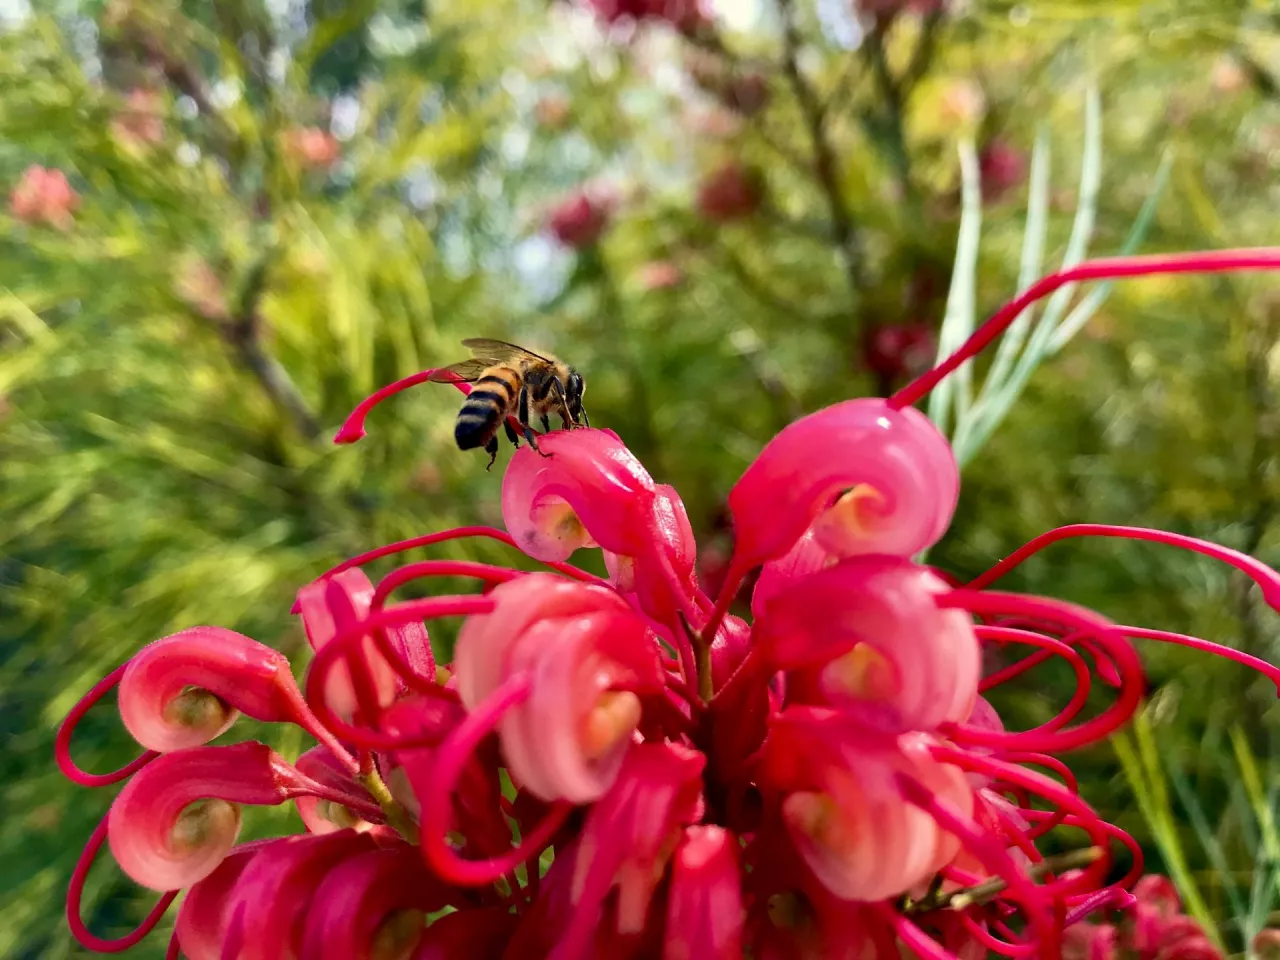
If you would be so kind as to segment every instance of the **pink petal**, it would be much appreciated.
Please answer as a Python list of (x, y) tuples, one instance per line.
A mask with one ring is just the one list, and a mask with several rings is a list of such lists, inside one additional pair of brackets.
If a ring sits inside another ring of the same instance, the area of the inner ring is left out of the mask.
[(226, 925), (229, 915), (228, 907), (233, 890), (246, 869), (259, 853), (279, 841), (272, 840), (245, 844), (232, 850), (211, 874), (192, 886), (183, 901), (176, 918), (175, 931), (184, 955), (190, 960), (220, 960)]
[(663, 960), (740, 960), (742, 953), (743, 904), (737, 860), (737, 839), (718, 826), (694, 826), (686, 828), (674, 856)]
[(163, 753), (204, 744), (231, 727), (240, 711), (256, 719), (271, 722), (291, 721), (296, 716), (288, 690), (296, 691), (288, 660), (281, 653), (240, 634), (218, 627), (200, 626), (157, 640), (143, 648), (127, 665), (119, 687), (119, 708), (125, 726), (141, 745)]
[(523, 446), (512, 457), (503, 480), (502, 505), (504, 523), (521, 549), (530, 556), (543, 561), (564, 561), (579, 547), (600, 546), (614, 553), (631, 556), (639, 554), (649, 539), (655, 493), (653, 481), (642, 465), (612, 432), (593, 429), (577, 429), (570, 431), (554, 431), (538, 440), (546, 458)]
[(944, 722), (969, 715), (977, 692), (981, 666), (980, 648), (969, 616), (938, 608), (934, 598), (947, 592), (946, 585), (925, 568), (891, 556), (858, 556), (794, 581), (764, 606), (753, 633), (761, 655), (772, 668), (797, 671), (789, 677), (788, 698), (793, 702), (826, 703), (869, 725), (894, 732), (933, 729)]
[(275, 805), (309, 790), (312, 784), (263, 743), (250, 742), (224, 747), (195, 747), (162, 755), (133, 777), (113, 802), (108, 817), (108, 839), (112, 853), (124, 872), (139, 884), (160, 891), (181, 889), (210, 875), (234, 845), (240, 826), (239, 804)]
[[(375, 802), (362, 785), (356, 782), (345, 767), (336, 759), (327, 747), (317, 746), (302, 754), (294, 764), (299, 773), (338, 792), (359, 796), (372, 806)], [(357, 831), (366, 831), (374, 825), (349, 808), (313, 795), (295, 797), (295, 804), (307, 830), (314, 834), (326, 834), (336, 832), (348, 826)], [(340, 822), (350, 819), (351, 823)]]
[(967, 815), (973, 810), (973, 795), (961, 771), (934, 761), (927, 750), (918, 748), (914, 734), (902, 740), (872, 732), (829, 710), (791, 706), (773, 721), (760, 774), (761, 787), (779, 806), (792, 841), (819, 882), (840, 899), (870, 901), (899, 896), (931, 878), (954, 855), (959, 846), (927, 813), (903, 802), (895, 777), (904, 773), (926, 783)]
[[(347, 960), (372, 954), (376, 939), (389, 956), (409, 956), (423, 937), (425, 914), (446, 907), (456, 895), (425, 870), (417, 849), (405, 846), (359, 854), (330, 869), (316, 891), (305, 920), (306, 926), (301, 955), (311, 960)], [(393, 944), (405, 952), (390, 950)]]
[(503, 752), (513, 778), (543, 800), (565, 799), (579, 804), (597, 799), (615, 778), (640, 715), (640, 696), (663, 690), (661, 662), (657, 645), (645, 623), (615, 594), (604, 588), (569, 582), (550, 574), (534, 574), (497, 586), (490, 594), (496, 605), (492, 614), (469, 617), (458, 636), (454, 665), (463, 702), (472, 711), (512, 676), (527, 675), (533, 687), (526, 699), (506, 713), (498, 726)]
[(580, 956), (601, 914), (605, 897), (614, 886), (618, 886), (618, 932), (635, 934), (645, 928), (649, 902), (683, 827), (701, 817), (701, 775), (706, 759), (698, 752), (669, 743), (633, 745), (613, 786), (588, 812), (576, 855), (571, 897), (576, 910), (558, 954), (565, 958)]
[(261, 852), (244, 871), (227, 906), (228, 936), (225, 941), (228, 946), (235, 945), (235, 960), (292, 960), (299, 956), (309, 911), (316, 892), (331, 870), (345, 861), (374, 849), (374, 842), (365, 834), (343, 831), (322, 836), (306, 835), (284, 838)]
[[(374, 588), (366, 574), (360, 568), (351, 568), (305, 586), (299, 591), (298, 602), (307, 636), (313, 648), (319, 650), (340, 633), (369, 616)], [(372, 637), (364, 637), (354, 649), (359, 649), (360, 669), (365, 670), (372, 706), (385, 707), (391, 703), (400, 687), (395, 671), (378, 650)], [(343, 720), (350, 720), (362, 701), (350, 665), (345, 662), (337, 665), (327, 679), (325, 701)]]
[(695, 572), (696, 544), (687, 512), (675, 489), (667, 485), (658, 485), (652, 503), (651, 536), (640, 551), (627, 556), (604, 550), (604, 562), (618, 592), (635, 594), (641, 610), (660, 623), (670, 623), (676, 612), (690, 608), (698, 589)]
[[(958, 469), (947, 441), (923, 414), (910, 408), (895, 411), (879, 398), (861, 398), (840, 403), (793, 422), (774, 437), (738, 481), (728, 497), (737, 537), (734, 567), (741, 573), (788, 552), (812, 524), (818, 544), (841, 557), (873, 552), (908, 557), (935, 543), (947, 529), (957, 501), (959, 486)], [(863, 485), (873, 494), (849, 509), (833, 503), (843, 493)]]

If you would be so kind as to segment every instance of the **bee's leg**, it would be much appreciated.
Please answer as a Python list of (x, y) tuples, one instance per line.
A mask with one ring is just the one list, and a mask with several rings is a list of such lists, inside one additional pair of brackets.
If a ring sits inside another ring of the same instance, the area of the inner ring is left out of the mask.
[[(575, 426), (570, 413), (563, 384), (558, 378), (553, 381), (554, 385), (560, 405), (559, 416), (561, 417), (563, 428), (567, 430)], [(544, 416), (544, 425), (549, 432), (550, 429), (548, 420)]]
[(586, 412), (584, 408), (580, 410), (583, 421), (583, 423), (588, 429), (590, 426), (589, 419)]
[(544, 432), (549, 433), (551, 429), (549, 417), (546, 415), (541, 416), (541, 424), (543, 428)]
[(540, 450), (534, 432), (529, 423), (529, 394), (527, 386), (520, 391), (517, 418), (523, 427), (523, 434), (530, 446), (540, 455), (546, 457), (550, 455)]
[(510, 423), (511, 422), (504, 417), (503, 424), (506, 435), (510, 442), (518, 449), (520, 445), (520, 440), (518, 435)]
[(498, 440), (496, 432), (485, 445), (484, 450), (491, 456), (485, 470), (487, 471), (491, 469), (496, 459), (498, 448)]

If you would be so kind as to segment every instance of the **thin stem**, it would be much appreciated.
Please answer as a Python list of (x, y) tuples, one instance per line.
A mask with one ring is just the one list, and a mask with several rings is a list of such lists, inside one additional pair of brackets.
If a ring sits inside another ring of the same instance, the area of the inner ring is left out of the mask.
[(377, 802), (386, 817), (388, 825), (392, 827), (410, 844), (417, 844), (419, 836), (418, 826), (411, 816), (393, 796), (374, 766), (360, 773), (357, 779)]
[(981, 353), (1030, 305), (1068, 284), (1088, 281), (1184, 274), (1204, 274), (1240, 271), (1280, 269), (1280, 247), (1259, 247), (1185, 253), (1109, 258), (1088, 261), (1045, 277), (1000, 309), (957, 350), (941, 364), (917, 378), (890, 397), (888, 403), (893, 410), (912, 405), (930, 393), (937, 385), (965, 362)]
[[(971, 906), (985, 904), (1007, 888), (1008, 882), (1004, 877), (995, 877), (974, 885), (947, 893), (939, 893), (908, 904), (905, 909), (907, 913), (922, 913), (938, 909), (964, 910)], [(1105, 852), (1101, 847), (1093, 846), (1050, 857), (1030, 867), (1027, 873), (1031, 879), (1038, 880), (1050, 874), (1056, 874), (1090, 865), (1101, 859)]]
[(783, 22), (783, 70), (802, 113), (813, 153), (813, 171), (826, 200), (833, 232), (844, 266), (851, 293), (856, 297), (864, 285), (852, 215), (840, 186), (835, 151), (828, 137), (825, 107), (799, 68), (798, 55), (801, 39), (795, 16), (794, 0), (778, 0), (778, 8)]

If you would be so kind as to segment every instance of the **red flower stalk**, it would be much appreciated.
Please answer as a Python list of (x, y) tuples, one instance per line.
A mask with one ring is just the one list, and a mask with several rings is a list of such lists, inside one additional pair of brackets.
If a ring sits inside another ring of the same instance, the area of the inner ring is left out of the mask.
[[(1102, 960), (1125, 950), (1145, 960), (1219, 956), (1203, 930), (1181, 913), (1168, 882), (1144, 877), (1139, 846), (1081, 799), (1065, 753), (1103, 740), (1132, 717), (1146, 683), (1133, 639), (1159, 640), (1225, 656), (1280, 683), (1280, 668), (1182, 633), (1122, 625), (1072, 603), (990, 590), (997, 579), (1035, 553), (1066, 537), (1125, 537), (1195, 551), (1242, 570), (1280, 610), (1280, 573), (1233, 550), (1163, 531), (1080, 523), (1043, 534), (968, 583), (911, 559), (943, 536), (958, 500), (959, 472), (947, 441), (911, 404), (996, 337), (1028, 304), (1071, 281), (1280, 267), (1280, 249), (1093, 261), (1044, 279), (999, 312), (949, 359), (888, 399), (848, 400), (793, 423), (767, 444), (728, 496), (737, 541), (714, 604), (697, 586), (698, 547), (678, 492), (657, 484), (616, 435), (603, 430), (556, 431), (542, 438), (545, 458), (523, 449), (510, 460), (501, 495), (506, 531), (470, 526), (385, 545), (340, 563), (300, 590), (297, 607), (316, 653), (300, 691), (280, 654), (220, 627), (194, 627), (152, 644), (93, 688), (59, 729), (55, 758), (68, 777), (88, 787), (128, 781), (86, 847), (68, 892), (68, 924), (85, 947), (114, 953), (140, 941), (187, 886), (170, 955), (264, 957), (573, 958), (593, 956), (814, 958), (1054, 956)], [(129, 877), (165, 893), (139, 929), (113, 942), (88, 932), (78, 911), (89, 864), (106, 842)], [(982, 694), (1057, 656), (1071, 668), (1076, 688), (1052, 719), (1030, 730), (1009, 729)], [(117, 683), (124, 726), (148, 751), (115, 773), (84, 773), (69, 755), (74, 725)], [(549, 568), (544, 573), (451, 559), (405, 563), (374, 585), (360, 568), (373, 560), (476, 536), (500, 541)], [(292, 765), (260, 743), (208, 747), (239, 715), (299, 726), (318, 741)], [(276, 804), (297, 801), (306, 834), (236, 847), (242, 804)], [(439, 575), (478, 580), (475, 592), (390, 603), (393, 593), (413, 581)], [(1066, 871), (1037, 846), (1058, 825), (1084, 832), (1091, 849)], [(437, 669), (424, 621), (462, 617), (453, 663)], [(359, 405), (336, 439), (354, 443), (373, 405), (427, 376), (415, 374)], [(982, 676), (984, 646), (1030, 646), (1031, 654)], [(759, 568), (750, 621), (726, 615), (742, 584)], [(602, 549), (609, 581), (567, 563), (580, 549)], [(1115, 692), (1100, 712), (1090, 706), (1096, 679)], [(1133, 866), (1114, 880), (1118, 846), (1128, 849)]]

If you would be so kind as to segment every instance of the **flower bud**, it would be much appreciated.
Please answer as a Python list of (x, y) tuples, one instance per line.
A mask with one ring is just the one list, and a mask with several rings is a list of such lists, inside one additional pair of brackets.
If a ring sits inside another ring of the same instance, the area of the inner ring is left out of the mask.
[(873, 552), (908, 557), (936, 543), (948, 527), (958, 498), (959, 473), (948, 442), (925, 416), (912, 408), (893, 410), (880, 398), (862, 398), (839, 403), (793, 422), (772, 439), (735, 485), (728, 498), (737, 534), (735, 566), (741, 572), (787, 553), (812, 525), (815, 543), (840, 558)]
[(175, 923), (175, 932), (183, 954), (189, 960), (221, 960), (231, 898), (240, 878), (259, 852), (279, 841), (262, 841), (242, 845), (233, 849), (211, 874), (192, 886), (184, 898)]
[(321, 836), (304, 835), (285, 838), (262, 850), (244, 870), (227, 905), (227, 933), (224, 939), (228, 947), (235, 946), (236, 960), (294, 960), (300, 955), (308, 914), (317, 890), (330, 872), (341, 863), (375, 849), (374, 841), (366, 834), (342, 831)]
[(159, 891), (182, 889), (210, 875), (232, 848), (240, 830), (240, 804), (275, 805), (308, 791), (312, 784), (263, 743), (250, 742), (224, 747), (197, 746), (161, 756), (134, 776), (115, 799), (108, 814), (108, 839), (111, 851), (123, 871), (140, 885)]
[[(359, 812), (333, 800), (310, 795), (295, 797), (295, 804), (307, 830), (314, 834), (330, 834), (347, 828), (359, 832), (368, 831), (374, 825), (362, 817)], [(352, 794), (367, 800), (371, 806), (375, 802), (362, 785), (356, 782), (326, 746), (317, 746), (299, 756), (294, 765), (299, 773), (337, 792)]]
[[(350, 568), (302, 587), (298, 594), (299, 607), (308, 638), (313, 649), (320, 650), (336, 636), (369, 616), (374, 588), (366, 574), (360, 568)], [(403, 687), (394, 669), (378, 649), (373, 636), (365, 636), (352, 648), (353, 652), (347, 661), (336, 665), (325, 680), (325, 702), (342, 718), (349, 721), (361, 704), (360, 688), (352, 671), (362, 671), (370, 709), (388, 707)], [(392, 644), (416, 667), (429, 660), (429, 639), (421, 623), (387, 630)]]
[(736, 838), (719, 826), (693, 826), (685, 829), (674, 856), (663, 960), (739, 960), (742, 956), (743, 903), (738, 868)]
[(539, 442), (545, 457), (524, 446), (513, 455), (503, 480), (502, 509), (505, 526), (525, 553), (541, 561), (565, 561), (577, 548), (599, 546), (613, 553), (636, 557), (649, 540), (655, 490), (651, 476), (615, 435), (605, 430), (580, 429), (546, 434)]
[(646, 626), (616, 594), (604, 588), (565, 580), (553, 574), (531, 574), (497, 586), (488, 596), (497, 604), (492, 614), (470, 617), (460, 630), (455, 653), (455, 670), (462, 701), (471, 711), (512, 675), (527, 674), (533, 685), (530, 696), (503, 716), (498, 728), (504, 754), (513, 778), (543, 800), (566, 799), (576, 803), (591, 802), (606, 790), (616, 775), (640, 719), (640, 695), (662, 690), (661, 664), (656, 641)]
[(633, 746), (612, 787), (588, 812), (576, 853), (570, 900), (576, 910), (561, 945), (568, 955), (575, 955), (573, 945), (586, 943), (602, 912), (604, 900), (614, 886), (618, 886), (617, 931), (628, 935), (645, 929), (650, 900), (681, 835), (681, 827), (696, 822), (701, 814), (701, 775), (706, 759), (697, 751), (669, 743)]
[(829, 710), (791, 706), (774, 720), (764, 750), (762, 789), (773, 795), (793, 844), (821, 884), (841, 899), (875, 901), (898, 896), (933, 877), (959, 851), (959, 840), (941, 828), (929, 814), (904, 801), (894, 779), (899, 773), (915, 778), (968, 816), (973, 808), (973, 794), (960, 770), (932, 760), (921, 735), (888, 736), (870, 731)]
[(451, 902), (455, 894), (426, 870), (416, 849), (404, 845), (357, 854), (329, 870), (316, 891), (305, 918), (306, 928), (300, 956), (315, 960), (349, 960), (355, 956), (375, 960), (406, 960), (413, 956), (425, 933), (425, 914), (439, 910)]
[(268, 722), (290, 721), (296, 716), (289, 688), (298, 699), (288, 660), (281, 653), (240, 634), (220, 627), (201, 626), (191, 628), (148, 644), (129, 662), (119, 685), (119, 707), (124, 725), (141, 745), (163, 753), (204, 744), (228, 730), (241, 711), (255, 719)]
[(960, 721), (971, 714), (981, 670), (981, 652), (970, 617), (959, 610), (939, 609), (934, 600), (948, 588), (926, 568), (887, 555), (855, 557), (794, 581), (765, 604), (754, 630), (754, 641), (766, 663), (775, 669), (794, 671), (788, 678), (789, 702), (828, 704), (862, 723), (891, 732), (934, 729), (946, 721)]

